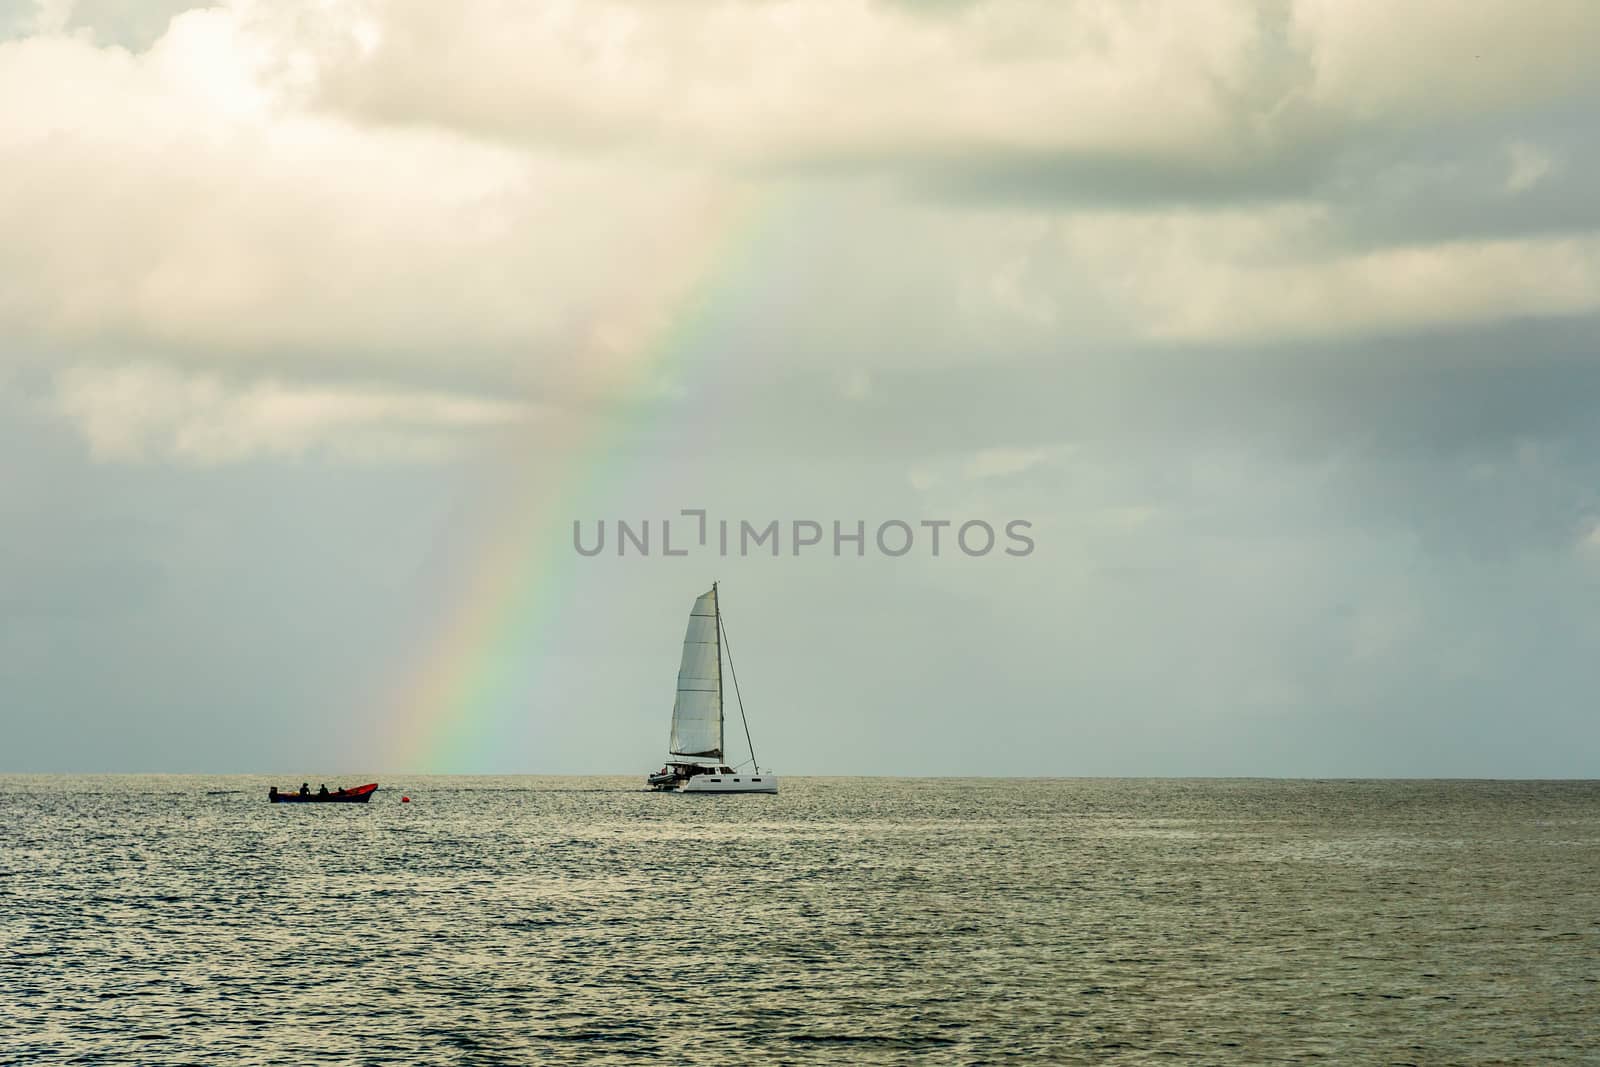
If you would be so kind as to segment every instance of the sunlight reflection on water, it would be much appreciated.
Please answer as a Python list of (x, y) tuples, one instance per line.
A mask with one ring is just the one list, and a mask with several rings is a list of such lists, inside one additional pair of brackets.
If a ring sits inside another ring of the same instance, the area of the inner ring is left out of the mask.
[(0, 1061), (421, 1063), (704, 1062), (1023, 1062), (1119, 1059), (1278, 1060), (1316, 1054), (1367, 1061), (1582, 1060), (1600, 1000), (1600, 787), (1590, 783), (786, 779), (780, 796), (704, 797), (643, 793), (636, 778), (413, 778), (388, 782), (370, 806), (269, 806), (264, 777), (0, 777), (0, 970), (8, 1004), (0, 1016)]

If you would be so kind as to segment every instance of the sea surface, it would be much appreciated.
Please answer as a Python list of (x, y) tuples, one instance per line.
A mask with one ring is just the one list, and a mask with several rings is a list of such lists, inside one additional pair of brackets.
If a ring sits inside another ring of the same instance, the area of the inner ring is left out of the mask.
[(370, 806), (267, 804), (267, 777), (0, 777), (0, 1063), (214, 1064), (911, 1063), (1199, 1062), (1600, 1063), (1600, 783), (1205, 780), (785, 779), (779, 796), (677, 796), (641, 792), (639, 778), (388, 778)]

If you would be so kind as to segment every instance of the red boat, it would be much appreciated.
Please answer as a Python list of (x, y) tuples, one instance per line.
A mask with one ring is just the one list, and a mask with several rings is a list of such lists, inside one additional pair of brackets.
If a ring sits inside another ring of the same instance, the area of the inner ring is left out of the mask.
[(310, 792), (306, 786), (302, 786), (300, 791), (280, 791), (275, 785), (269, 788), (269, 802), (277, 803), (367, 803), (378, 788), (378, 783), (371, 783), (357, 787), (329, 792), (324, 789), (317, 792)]

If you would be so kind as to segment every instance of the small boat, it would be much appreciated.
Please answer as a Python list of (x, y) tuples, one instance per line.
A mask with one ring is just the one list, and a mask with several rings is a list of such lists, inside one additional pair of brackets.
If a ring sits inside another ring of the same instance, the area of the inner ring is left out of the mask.
[(749, 766), (739, 770), (727, 764), (724, 749), (722, 662), (726, 641), (716, 582), (709, 591), (697, 598), (691, 611), (685, 636), (673, 712), (669, 748), (670, 757), (660, 770), (647, 776), (647, 786), (656, 791), (688, 793), (777, 793), (778, 777), (760, 769), (756, 760), (729, 649), (728, 664), (750, 754)]
[(378, 783), (371, 783), (357, 787), (329, 792), (311, 792), (302, 787), (301, 791), (280, 791), (275, 785), (269, 788), (269, 802), (277, 803), (368, 803), (372, 795), (378, 788)]

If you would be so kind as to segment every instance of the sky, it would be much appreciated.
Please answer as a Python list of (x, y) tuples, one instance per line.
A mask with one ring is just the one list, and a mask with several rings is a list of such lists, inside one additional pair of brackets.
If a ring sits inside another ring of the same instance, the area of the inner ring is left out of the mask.
[[(757, 755), (778, 774), (1594, 777), (1600, 770), (1600, 101), (1600, 6), (1586, 0), (1378, 3), (1373, 0), (603, 0), (527, 3), (0, 1), (0, 771), (646, 773), (664, 759), (679, 647), (691, 602), (717, 579)], [(779, 554), (716, 550), (720, 522), (779, 523)], [(652, 552), (616, 554), (616, 520), (652, 526)], [(970, 555), (949, 539), (968, 521), (999, 532), (994, 550)], [(705, 510), (713, 535), (681, 556), (662, 554), (662, 522), (681, 547), (697, 522)], [(875, 543), (885, 522), (912, 533), (903, 555)], [(593, 557), (573, 547), (605, 521), (612, 539)], [(795, 547), (795, 525), (815, 522), (822, 543)], [(833, 553), (833, 523), (866, 537)]]

